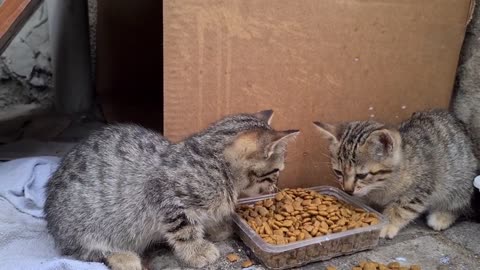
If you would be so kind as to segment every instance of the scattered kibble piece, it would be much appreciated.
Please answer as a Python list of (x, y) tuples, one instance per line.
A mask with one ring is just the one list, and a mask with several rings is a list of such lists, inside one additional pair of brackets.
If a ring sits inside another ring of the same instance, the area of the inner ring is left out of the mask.
[(389, 268), (397, 269), (400, 268), (400, 263), (396, 262), (392, 262), (387, 265)]
[(280, 245), (333, 233), (343, 232), (349, 230), (372, 225), (378, 224), (379, 220), (377, 216), (373, 213), (368, 213), (364, 209), (355, 207), (337, 199), (333, 196), (320, 194), (311, 190), (298, 188), (296, 189), (285, 189), (275, 195), (275, 197), (256, 202), (254, 205), (240, 205), (237, 210), (240, 216), (247, 221), (248, 225), (266, 242), (272, 244)]
[(365, 264), (363, 268), (363, 270), (377, 270), (377, 268), (378, 264), (376, 264), (373, 262), (369, 262)]
[(246, 268), (252, 266), (253, 264), (254, 263), (250, 260), (247, 260), (243, 262), (241, 266), (243, 267), (241, 268)]
[(383, 264), (380, 264), (378, 268), (378, 270), (389, 270), (387, 266)]
[(237, 254), (233, 253), (231, 253), (227, 255), (227, 259), (231, 262), (235, 262), (239, 260), (240, 258)]
[[(390, 263), (386, 266), (383, 264), (372, 261), (361, 261), (358, 265), (353, 267), (352, 270), (421, 270), (421, 267), (418, 265), (412, 265), (409, 267), (405, 266), (401, 266), (400, 263), (396, 262), (392, 262)], [(332, 266), (328, 266), (325, 270), (335, 270), (336, 268)]]

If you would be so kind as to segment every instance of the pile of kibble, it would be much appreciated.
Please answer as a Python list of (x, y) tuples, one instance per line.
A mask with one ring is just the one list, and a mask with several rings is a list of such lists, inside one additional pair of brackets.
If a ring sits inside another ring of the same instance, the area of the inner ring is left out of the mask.
[[(421, 270), (421, 267), (417, 265), (403, 266), (399, 265), (401, 264), (397, 262), (392, 262), (388, 264), (387, 265), (372, 261), (365, 261), (361, 262), (356, 266), (351, 269), (354, 270)], [(332, 266), (328, 266), (325, 270), (337, 270), (337, 268)]]
[(364, 209), (355, 207), (337, 199), (333, 196), (321, 194), (311, 190), (298, 188), (296, 189), (285, 189), (280, 192), (273, 198), (263, 200), (257, 202), (253, 205), (240, 205), (237, 210), (239, 214), (255, 232), (259, 234), (267, 243), (280, 245), (333, 233), (343, 232), (352, 229), (378, 224), (379, 220), (377, 216), (373, 213), (368, 213)]

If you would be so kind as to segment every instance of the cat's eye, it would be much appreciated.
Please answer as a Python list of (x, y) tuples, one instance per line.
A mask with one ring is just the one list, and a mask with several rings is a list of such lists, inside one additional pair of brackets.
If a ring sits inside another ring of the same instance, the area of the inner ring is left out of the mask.
[(264, 174), (259, 176), (259, 177), (263, 178), (261, 177), (265, 177), (268, 176), (277, 172), (279, 172), (279, 169), (273, 169), (273, 170), (268, 172)]
[(339, 177), (343, 176), (343, 173), (340, 171), (335, 169), (333, 170), (335, 174)]
[(368, 175), (368, 173), (364, 174), (356, 174), (356, 178), (360, 180), (365, 179)]

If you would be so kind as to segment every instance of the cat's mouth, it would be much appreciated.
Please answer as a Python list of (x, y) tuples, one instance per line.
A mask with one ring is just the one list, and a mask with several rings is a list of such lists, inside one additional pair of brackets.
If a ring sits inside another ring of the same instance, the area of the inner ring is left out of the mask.
[(275, 185), (270, 185), (269, 187), (265, 189), (261, 188), (260, 190), (260, 194), (264, 195), (273, 193), (274, 192), (278, 191), (278, 187)]

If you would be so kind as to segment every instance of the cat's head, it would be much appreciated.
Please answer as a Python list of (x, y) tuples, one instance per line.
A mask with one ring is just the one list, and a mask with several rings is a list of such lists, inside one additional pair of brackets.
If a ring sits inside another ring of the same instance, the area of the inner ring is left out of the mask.
[(236, 174), (243, 174), (238, 176), (239, 179), (248, 179), (248, 182), (239, 183), (241, 191), (241, 196), (253, 196), (262, 194), (271, 193), (276, 190), (279, 174), (285, 167), (285, 159), (287, 143), (299, 134), (299, 130), (295, 130), (277, 131), (271, 128), (270, 124), (273, 116), (273, 110), (267, 110), (252, 114), (245, 114), (234, 116), (227, 118), (223, 121), (223, 125), (230, 125), (235, 129), (241, 128), (241, 131), (236, 135), (229, 145), (225, 148), (224, 155), (233, 168)]
[(348, 193), (358, 196), (364, 196), (373, 190), (386, 188), (390, 175), (396, 171), (401, 160), (401, 138), (398, 130), (392, 128), (388, 128), (382, 124), (372, 121), (357, 121), (334, 125), (318, 122), (313, 122), (320, 132), (330, 143), (329, 147), (332, 167), (334, 174), (344, 190)]

